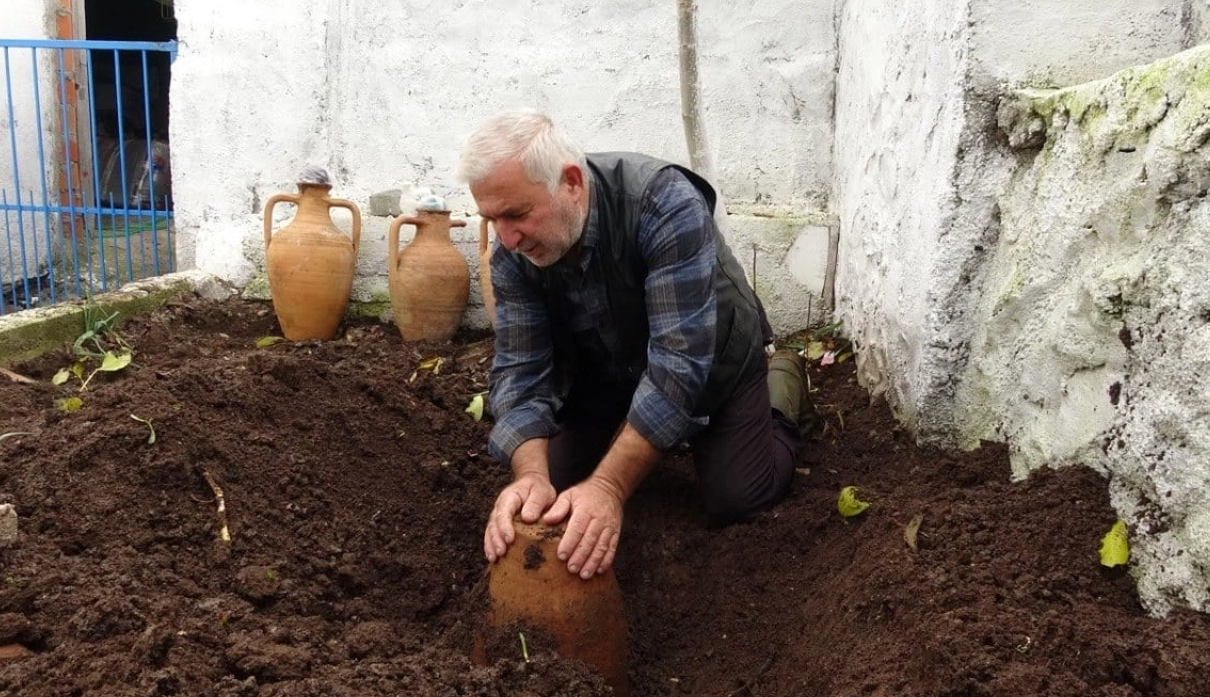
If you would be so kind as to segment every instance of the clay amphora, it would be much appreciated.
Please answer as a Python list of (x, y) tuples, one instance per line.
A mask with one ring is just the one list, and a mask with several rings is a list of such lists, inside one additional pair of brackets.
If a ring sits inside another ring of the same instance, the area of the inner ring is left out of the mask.
[[(453, 337), (460, 323), (469, 298), (469, 266), (464, 256), (454, 247), (450, 235), (451, 227), (465, 227), (465, 220), (451, 220), (449, 210), (418, 210), (415, 216), (400, 216), (393, 221), (389, 229), (389, 288), (394, 319), (405, 341), (448, 340)], [(404, 223), (416, 226), (416, 236), (403, 250), (399, 251), (399, 230)]]
[[(334, 337), (349, 303), (360, 240), (361, 217), (358, 207), (348, 200), (328, 198), (331, 185), (300, 181), (298, 194), (281, 193), (273, 196), (267, 201), (264, 211), (264, 234), (267, 272), (273, 306), (285, 338), (291, 340), (329, 340)], [(271, 230), (273, 206), (282, 202), (294, 203), (298, 208), (293, 221), (275, 233)], [(349, 237), (334, 225), (328, 210), (333, 207), (347, 208), (352, 214), (352, 229)]]
[[(612, 569), (587, 580), (569, 572), (556, 553), (564, 530), (563, 526), (552, 527), (515, 520), (516, 535), (506, 554), (491, 567), (489, 581), (490, 608), (487, 623), (489, 627), (503, 628), (514, 622), (546, 630), (554, 637), (560, 657), (580, 660), (602, 675), (617, 695), (624, 697), (630, 693), (627, 672), (627, 630), (621, 594)], [(476, 639), (472, 657), (477, 663), (486, 664), (500, 657), (487, 655), (484, 640)]]
[(479, 234), (479, 277), (482, 297), (490, 324), (494, 329), (496, 321), (496, 313), (494, 293), (491, 283), (491, 273), (490, 262), (492, 250), (488, 235), (488, 223), (486, 219), (481, 219)]

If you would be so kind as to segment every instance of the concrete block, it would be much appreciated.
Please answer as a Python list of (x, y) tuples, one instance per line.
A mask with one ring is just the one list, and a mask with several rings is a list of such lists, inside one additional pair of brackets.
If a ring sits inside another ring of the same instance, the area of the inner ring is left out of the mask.
[(369, 206), (369, 215), (374, 216), (397, 216), (401, 214), (400, 199), (402, 192), (400, 189), (391, 189), (370, 195)]

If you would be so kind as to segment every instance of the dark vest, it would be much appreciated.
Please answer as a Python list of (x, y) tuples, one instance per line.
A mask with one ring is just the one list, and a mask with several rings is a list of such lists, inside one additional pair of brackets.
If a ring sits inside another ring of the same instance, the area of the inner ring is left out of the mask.
[[(714, 190), (703, 178), (683, 167), (635, 153), (589, 153), (588, 166), (591, 171), (592, 203), (597, 210), (600, 233), (593, 264), (604, 264), (607, 294), (623, 352), (623, 360), (636, 385), (646, 366), (649, 331), (643, 284), (647, 271), (636, 244), (642, 197), (653, 178), (668, 166), (678, 169), (702, 193), (712, 214), (717, 200)], [(717, 326), (714, 359), (703, 396), (693, 412), (697, 416), (713, 414), (734, 391), (738, 383), (753, 372), (764, 358), (765, 322), (764, 311), (724, 239), (716, 230), (715, 288), (717, 299)], [(555, 276), (529, 264), (522, 264), (528, 274), (546, 290), (554, 327), (556, 373), (560, 378), (559, 392), (565, 395), (576, 370), (570, 331), (559, 331), (567, 326), (564, 297)]]

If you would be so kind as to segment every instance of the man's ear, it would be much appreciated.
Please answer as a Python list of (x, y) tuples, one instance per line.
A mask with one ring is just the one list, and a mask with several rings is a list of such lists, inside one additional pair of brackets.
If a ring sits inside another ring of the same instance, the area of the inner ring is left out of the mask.
[(572, 163), (564, 164), (561, 175), (562, 182), (567, 184), (573, 194), (577, 194), (584, 189), (585, 181), (584, 172), (579, 165)]

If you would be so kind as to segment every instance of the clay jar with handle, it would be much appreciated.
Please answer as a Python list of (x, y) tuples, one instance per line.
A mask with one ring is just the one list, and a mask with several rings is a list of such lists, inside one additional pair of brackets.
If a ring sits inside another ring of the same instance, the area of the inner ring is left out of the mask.
[(490, 262), (492, 254), (492, 248), (489, 238), (488, 223), (487, 219), (481, 219), (479, 233), (479, 277), (482, 297), (490, 324), (494, 329), (496, 321), (496, 311), (494, 293), (491, 283), (491, 271)]
[[(301, 181), (298, 194), (282, 193), (269, 197), (264, 210), (264, 236), (267, 272), (273, 306), (285, 338), (291, 340), (329, 340), (334, 337), (349, 304), (360, 239), (361, 218), (359, 208), (348, 200), (328, 198), (330, 184)], [(296, 204), (297, 212), (294, 220), (274, 234), (272, 228), (272, 215), (275, 205), (283, 202)], [(331, 207), (347, 208), (353, 215), (351, 234), (347, 235), (333, 224), (330, 214)]]
[[(601, 674), (618, 696), (629, 696), (627, 669), (627, 630), (621, 593), (612, 568), (586, 581), (570, 572), (556, 554), (565, 528), (525, 523), (517, 519), (514, 523), (516, 535), (506, 554), (491, 567), (489, 579), (490, 608), (486, 625), (490, 629), (503, 629), (514, 623), (543, 629), (553, 636), (560, 657), (580, 660)], [(471, 658), (480, 664), (488, 664), (501, 657), (489, 655), (488, 644), (481, 635), (475, 642)]]
[[(394, 319), (405, 341), (448, 340), (453, 337), (460, 323), (469, 299), (469, 266), (464, 256), (454, 246), (450, 236), (450, 228), (466, 226), (465, 220), (452, 220), (448, 210), (418, 210), (414, 216), (399, 216), (391, 223), (388, 236), (389, 256), (389, 288)], [(416, 236), (403, 250), (399, 250), (399, 231), (403, 224), (416, 225)]]

